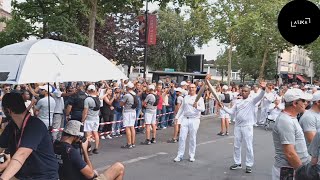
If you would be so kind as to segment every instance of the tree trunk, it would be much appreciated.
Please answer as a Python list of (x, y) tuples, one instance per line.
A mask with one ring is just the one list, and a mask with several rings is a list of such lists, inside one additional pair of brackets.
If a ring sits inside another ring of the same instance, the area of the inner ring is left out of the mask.
[(231, 67), (232, 53), (233, 44), (233, 40), (231, 37), (231, 41), (230, 46), (228, 50), (228, 75), (227, 79), (228, 77), (227, 82), (228, 86), (230, 86), (231, 76)]
[(128, 65), (127, 75), (128, 77), (128, 79), (131, 71), (131, 65), (132, 64)]
[(48, 23), (45, 21), (43, 21), (42, 37), (43, 39), (49, 37), (48, 34)]
[(259, 76), (258, 80), (259, 78), (260, 82), (262, 80), (264, 80), (264, 74), (265, 76), (264, 70), (265, 72), (265, 66), (267, 62), (268, 59), (267, 59), (269, 51), (268, 47), (267, 47), (264, 52), (263, 59), (260, 69)]
[(224, 79), (224, 69), (222, 67), (222, 74), (221, 72), (222, 77), (222, 81), (221, 79), (222, 83)]
[(96, 20), (97, 10), (97, 0), (90, 0), (91, 2), (91, 10), (89, 18), (89, 28), (88, 43), (88, 47), (92, 49), (94, 49), (94, 45), (95, 31)]

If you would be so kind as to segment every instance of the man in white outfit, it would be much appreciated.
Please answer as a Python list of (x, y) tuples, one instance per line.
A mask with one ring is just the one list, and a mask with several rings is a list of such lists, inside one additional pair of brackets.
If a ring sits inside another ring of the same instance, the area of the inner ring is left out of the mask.
[(173, 160), (176, 162), (180, 162), (184, 156), (185, 150), (186, 139), (189, 132), (189, 150), (190, 162), (195, 162), (196, 140), (197, 131), (198, 129), (200, 124), (200, 120), (201, 112), (205, 112), (205, 107), (203, 98), (201, 96), (197, 103), (195, 102), (197, 94), (196, 93), (196, 88), (197, 88), (195, 84), (190, 84), (189, 87), (189, 95), (185, 96), (183, 100), (182, 104), (176, 116), (176, 118), (181, 126), (179, 140), (179, 145), (178, 154), (176, 158)]
[(272, 84), (268, 84), (268, 87), (266, 88), (266, 92), (264, 96), (261, 101), (261, 111), (259, 120), (258, 124), (263, 125), (265, 125), (269, 110), (269, 107), (271, 103), (275, 100), (275, 96), (273, 92), (272, 91)]
[(255, 122), (254, 118), (254, 112), (256, 103), (262, 99), (265, 93), (266, 82), (260, 82), (261, 89), (262, 89), (258, 96), (252, 98), (248, 98), (250, 93), (250, 89), (245, 86), (242, 90), (242, 97), (244, 98), (238, 101), (231, 108), (225, 107), (222, 103), (218, 104), (228, 113), (232, 115), (232, 114), (236, 114), (236, 118), (234, 132), (235, 137), (234, 142), (234, 158), (235, 164), (230, 167), (231, 170), (242, 169), (241, 162), (241, 150), (242, 140), (246, 141), (245, 142), (246, 148), (246, 173), (252, 173), (252, 167), (254, 163), (253, 144), (253, 126)]

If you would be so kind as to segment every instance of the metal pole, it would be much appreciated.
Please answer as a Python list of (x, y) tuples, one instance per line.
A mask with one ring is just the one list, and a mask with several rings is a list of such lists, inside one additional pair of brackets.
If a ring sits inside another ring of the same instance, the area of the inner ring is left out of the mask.
[(147, 58), (148, 42), (148, 0), (146, 0), (146, 4), (145, 19), (145, 42), (144, 57), (144, 78), (146, 81), (147, 75)]

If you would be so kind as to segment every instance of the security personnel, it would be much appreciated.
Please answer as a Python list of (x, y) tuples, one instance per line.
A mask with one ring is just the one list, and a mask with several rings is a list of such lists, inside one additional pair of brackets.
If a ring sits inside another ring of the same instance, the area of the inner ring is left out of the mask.
[(247, 152), (246, 159), (246, 173), (252, 173), (252, 167), (254, 162), (253, 145), (253, 126), (255, 123), (255, 119), (254, 115), (255, 107), (256, 103), (260, 101), (264, 96), (265, 93), (266, 83), (261, 81), (260, 85), (262, 89), (259, 95), (253, 98), (248, 98), (250, 93), (250, 89), (245, 86), (242, 90), (242, 96), (243, 98), (238, 101), (230, 108), (226, 107), (221, 103), (218, 105), (221, 107), (228, 113), (232, 115), (235, 114), (236, 118), (234, 132), (235, 139), (234, 140), (234, 158), (235, 164), (230, 167), (230, 170), (242, 169), (241, 162), (241, 147), (243, 139), (246, 145)]
[(195, 161), (196, 139), (197, 131), (199, 127), (200, 123), (200, 119), (201, 113), (205, 111), (205, 107), (203, 98), (201, 96), (197, 103), (195, 102), (197, 94), (196, 93), (197, 88), (195, 84), (190, 84), (189, 87), (189, 95), (185, 96), (182, 103), (181, 107), (178, 112), (176, 116), (177, 121), (178, 119), (178, 124), (182, 124), (181, 125), (179, 140), (179, 148), (177, 157), (173, 160), (176, 162), (180, 162), (184, 156), (186, 140), (189, 131), (190, 138), (189, 143), (189, 150), (190, 162), (194, 162)]

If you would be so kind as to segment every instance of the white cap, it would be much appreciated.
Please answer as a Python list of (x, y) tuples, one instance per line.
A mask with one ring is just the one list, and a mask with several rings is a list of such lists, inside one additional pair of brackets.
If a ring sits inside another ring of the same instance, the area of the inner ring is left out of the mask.
[(96, 89), (95, 85), (89, 85), (87, 89), (87, 90), (91, 91), (95, 91)]
[[(43, 85), (45, 86), (39, 86), (39, 88), (43, 90), (48, 91), (48, 85)], [(49, 86), (49, 92), (52, 92), (52, 88), (53, 87)]]
[(183, 92), (183, 89), (180, 87), (174, 89), (176, 90), (174, 91), (179, 92)]
[(308, 101), (312, 99), (312, 95), (307, 93), (305, 93), (300, 89), (295, 88), (291, 89), (287, 90), (288, 91), (284, 94), (284, 98), (285, 102), (290, 102), (300, 99), (308, 100)]
[(185, 81), (183, 81), (179, 84), (182, 86), (188, 85), (187, 84), (187, 82)]
[(224, 90), (228, 90), (228, 87), (229, 86), (225, 85), (221, 88)]
[(320, 99), (320, 92), (315, 92), (313, 95), (313, 97), (311, 101), (314, 102), (315, 101), (319, 101)]
[(148, 86), (148, 89), (151, 90), (155, 90), (155, 86), (151, 84), (151, 85)]
[(131, 89), (134, 88), (134, 85), (131, 81), (127, 83), (127, 87)]

